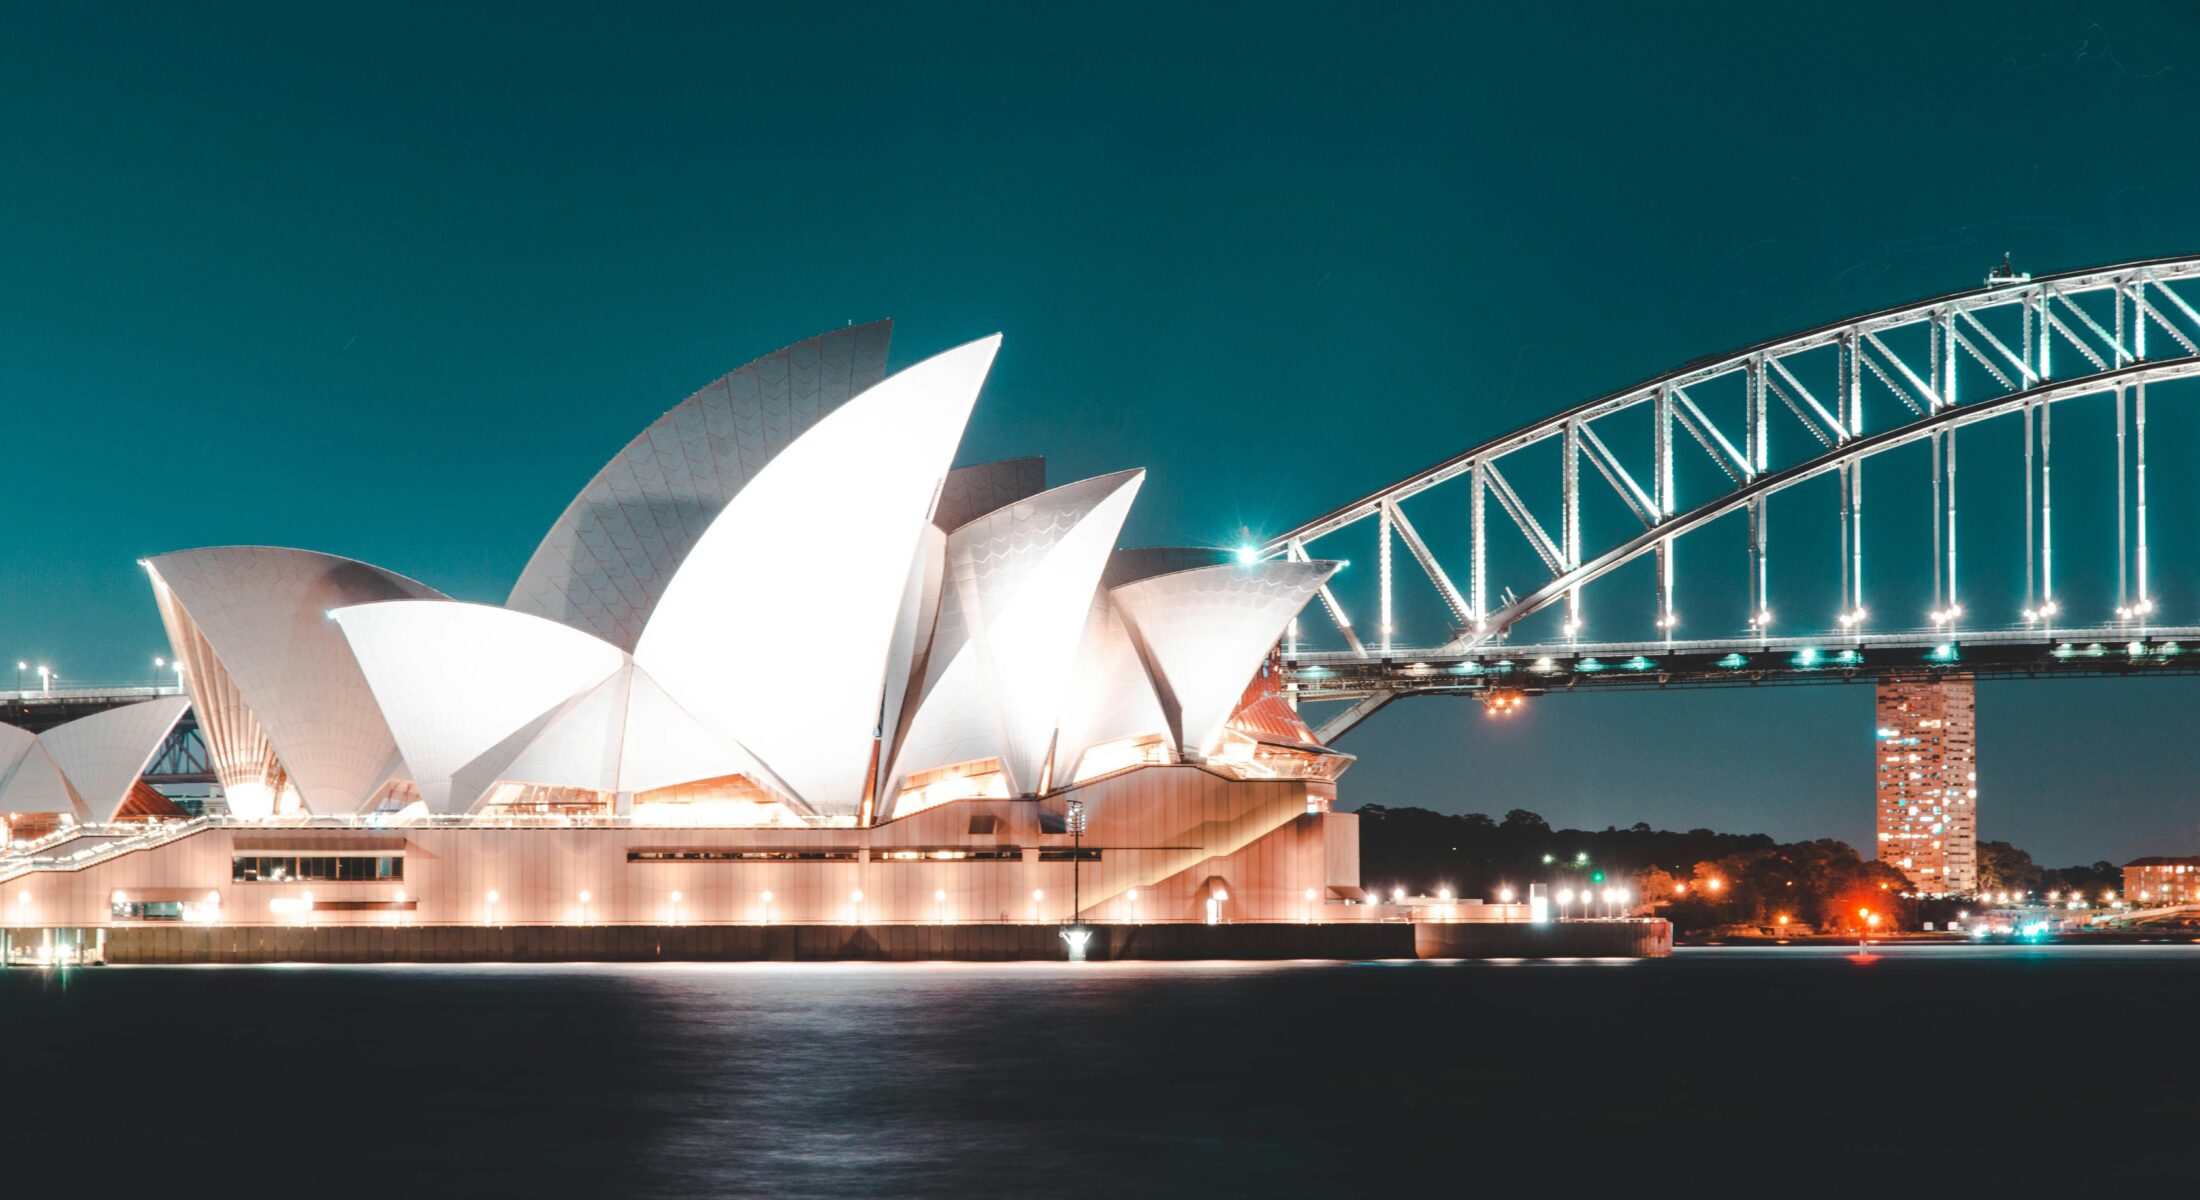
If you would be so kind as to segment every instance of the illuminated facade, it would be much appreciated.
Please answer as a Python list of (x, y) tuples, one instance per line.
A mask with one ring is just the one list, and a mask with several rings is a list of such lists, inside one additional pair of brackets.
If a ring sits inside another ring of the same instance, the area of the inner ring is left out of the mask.
[(1902, 871), (1919, 894), (1962, 894), (1978, 887), (1976, 810), (1978, 794), (1976, 740), (1975, 680), (1967, 677), (1946, 677), (1935, 680), (1893, 680), (1877, 684), (1875, 743), (1878, 859)]
[(2127, 902), (2141, 908), (2200, 903), (2200, 857), (2169, 857), (2156, 856), (2137, 859), (2124, 865), (2124, 896)]
[[(727, 375), (654, 422), (591, 480), (548, 533), (503, 607), (463, 602), (373, 565), (308, 551), (229, 546), (160, 555), (143, 564), (229, 806), (229, 817), (9, 883), (8, 923), (179, 918), (249, 923), (559, 923), (1293, 919), (1358, 894), (1354, 819), (1330, 811), (1346, 757), (1319, 745), (1277, 687), (1268, 659), (1281, 634), (1338, 564), (1281, 560), (1244, 563), (1207, 551), (1116, 549), (1144, 472), (1126, 471), (1048, 489), (1037, 458), (953, 469), (953, 457), (1001, 340), (986, 337), (887, 375), (884, 322), (812, 338)], [(70, 819), (89, 825), (113, 813), (77, 804)]]

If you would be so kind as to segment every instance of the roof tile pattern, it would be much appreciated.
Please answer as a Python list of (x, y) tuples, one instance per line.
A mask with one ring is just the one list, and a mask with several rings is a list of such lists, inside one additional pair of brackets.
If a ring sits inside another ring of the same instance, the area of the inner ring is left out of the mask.
[(732, 497), (785, 448), (825, 416), (884, 378), (891, 322), (881, 321), (833, 331), (769, 354), (715, 381), (657, 419), (591, 480), (547, 534), (513, 588), (506, 607), (571, 625), (631, 652), (675, 571)]
[(934, 515), (934, 523), (943, 530), (951, 532), (970, 522), (1016, 501), (1034, 496), (1047, 489), (1044, 457), (1024, 457), (958, 468), (950, 472), (943, 484)]
[(39, 734), (39, 741), (83, 803), (80, 819), (101, 823), (112, 821), (167, 737), (189, 706), (189, 698), (177, 695), (124, 705), (67, 722)]
[(1174, 720), (1178, 744), (1187, 754), (1212, 754), (1248, 680), (1289, 623), (1340, 564), (1333, 561), (1296, 562), (1269, 560), (1250, 564), (1228, 564), (1177, 571), (1114, 587), (1111, 592)]
[(896, 777), (986, 757), (999, 757), (1013, 789), (1029, 795), (1039, 789), (1094, 590), (1125, 518), (1143, 480), (1143, 472), (1133, 470), (1074, 483), (1009, 504), (963, 526), (947, 538), (947, 573), (938, 628), (928, 655), (923, 698), (892, 772)]
[[(207, 729), (208, 713), (225, 720), (240, 700), (310, 812), (329, 814), (356, 812), (385, 781), (397, 758), (395, 741), (347, 641), (327, 613), (346, 606), (398, 599), (444, 599), (440, 591), (362, 562), (309, 551), (267, 547), (218, 547), (163, 555), (147, 561), (158, 590), (163, 588), (171, 645), (187, 664), (186, 685)], [(234, 810), (258, 779), (247, 773), (247, 761), (217, 751), (217, 767)]]

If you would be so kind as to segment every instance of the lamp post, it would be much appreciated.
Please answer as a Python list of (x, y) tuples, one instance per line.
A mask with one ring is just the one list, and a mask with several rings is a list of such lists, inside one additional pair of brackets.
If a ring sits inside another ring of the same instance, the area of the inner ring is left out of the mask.
[(1081, 838), (1087, 820), (1083, 801), (1076, 799), (1066, 801), (1065, 821), (1073, 837), (1072, 865), (1073, 869), (1073, 903), (1070, 923), (1075, 926), (1081, 919)]
[(22, 678), (23, 674), (28, 668), (27, 662), (19, 660), (16, 664), (16, 684), (15, 689), (19, 696), (23, 689)]

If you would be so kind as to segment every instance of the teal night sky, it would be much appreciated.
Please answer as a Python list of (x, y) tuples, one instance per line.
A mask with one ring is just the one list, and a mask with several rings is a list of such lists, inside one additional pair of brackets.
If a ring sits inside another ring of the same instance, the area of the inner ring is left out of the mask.
[[(997, 329), (1007, 344), (964, 447), (965, 462), (1043, 452), (1055, 482), (1141, 464), (1151, 472), (1126, 540), (1222, 544), (1283, 529), (1503, 429), (1695, 357), (1843, 315), (1974, 285), (2005, 249), (2035, 273), (2200, 250), (2200, 18), (2188, 4), (1513, 6), (1425, 5), (0, 5), (0, 658), (49, 662), (77, 681), (145, 679), (164, 644), (137, 557), (224, 542), (303, 546), (373, 561), (470, 600), (500, 601), (543, 531), (603, 460), (658, 413), (732, 366), (830, 326), (892, 316), (896, 366)], [(1464, 810), (1539, 809), (1556, 824), (1699, 826), (1870, 841), (1869, 688), (1549, 698), (1502, 726), (1462, 702), (1400, 704), (1350, 737), (1346, 800)], [(2200, 852), (2200, 783), (2189, 750), (2200, 685), (2178, 680), (1983, 686), (1981, 831), (2055, 861)], [(2169, 619), (2200, 624), (2200, 421), (2162, 396), (2154, 535)], [(1601, 612), (1648, 611), (1648, 597), (1606, 595)], [(1816, 553), (1832, 524), (1785, 547)]]

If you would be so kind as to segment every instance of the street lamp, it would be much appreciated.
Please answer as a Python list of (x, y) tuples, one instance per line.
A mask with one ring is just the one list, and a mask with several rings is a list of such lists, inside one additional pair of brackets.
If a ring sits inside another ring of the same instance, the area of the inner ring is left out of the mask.
[[(1081, 839), (1087, 823), (1084, 804), (1081, 800), (1071, 799), (1066, 802), (1065, 821), (1073, 837), (1072, 865), (1073, 875), (1073, 900), (1070, 924), (1075, 925), (1081, 918)], [(1245, 562), (1244, 553), (1241, 549), (1240, 560)]]

